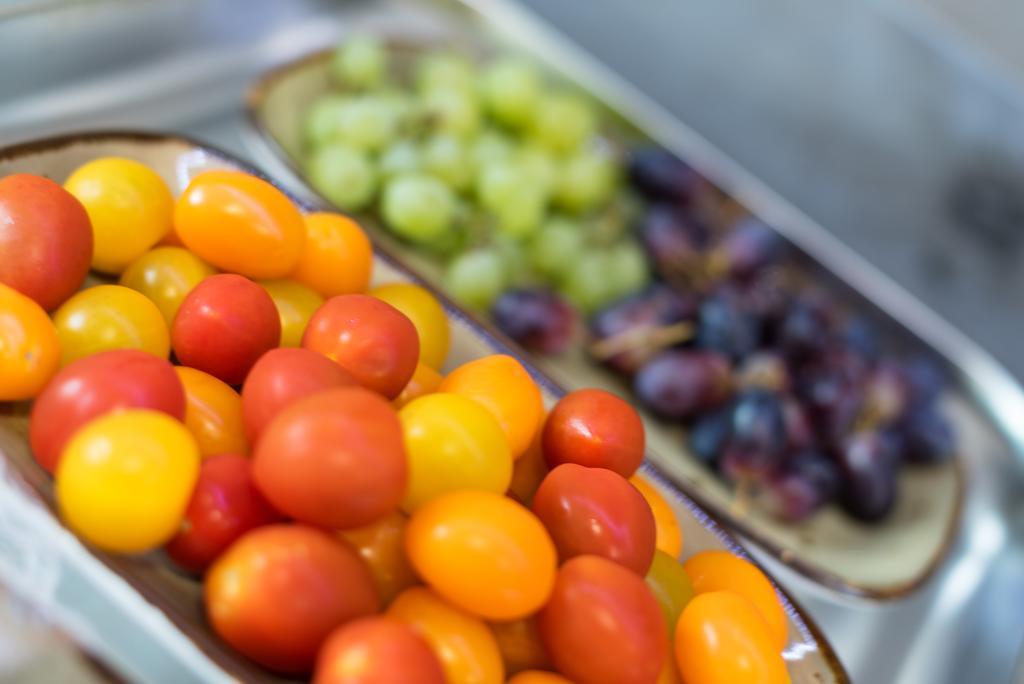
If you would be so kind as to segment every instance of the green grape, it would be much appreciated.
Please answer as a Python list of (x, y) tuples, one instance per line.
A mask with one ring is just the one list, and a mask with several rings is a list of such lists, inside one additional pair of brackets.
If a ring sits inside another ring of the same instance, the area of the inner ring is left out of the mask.
[(614, 291), (615, 298), (621, 297), (641, 289), (648, 284), (650, 271), (644, 250), (634, 240), (624, 240), (606, 251), (607, 271), (606, 275), (610, 289)]
[(535, 144), (528, 144), (519, 149), (516, 155), (516, 162), (522, 166), (528, 176), (534, 179), (537, 184), (545, 188), (545, 190), (549, 195), (555, 188), (559, 169), (555, 158), (544, 148)]
[(427, 93), (436, 89), (454, 89), (469, 92), (473, 90), (475, 77), (473, 65), (465, 58), (456, 54), (445, 52), (440, 52), (425, 56), (419, 60), (416, 66), (416, 88), (421, 93)]
[(565, 210), (574, 213), (581, 213), (593, 210), (608, 203), (614, 193), (618, 179), (618, 167), (614, 159), (605, 151), (598, 149), (589, 149), (578, 152), (563, 162), (554, 193), (553, 200), (556, 205)]
[(386, 223), (395, 233), (414, 242), (427, 243), (439, 240), (452, 229), (455, 209), (455, 199), (450, 189), (441, 180), (429, 175), (416, 173), (403, 175), (390, 179), (384, 187), (382, 202), (382, 213)]
[(449, 263), (444, 276), (445, 289), (461, 304), (479, 310), (486, 310), (506, 287), (507, 278), (503, 261), (501, 256), (495, 249), (479, 248), (459, 255)]
[(368, 157), (362, 152), (338, 143), (330, 143), (316, 150), (307, 161), (307, 174), (312, 184), (322, 195), (339, 208), (351, 211), (363, 208), (373, 199), (377, 184), (376, 172)]
[(497, 221), (497, 226), (500, 233), (508, 237), (519, 240), (528, 238), (537, 232), (546, 217), (547, 211), (547, 197), (541, 186), (536, 184), (529, 184), (519, 188), (503, 202), (491, 210)]
[(564, 217), (556, 216), (548, 219), (530, 242), (529, 255), (533, 268), (550, 281), (556, 283), (562, 281), (582, 250), (586, 239), (579, 223)]
[(496, 211), (517, 197), (525, 194), (523, 189), (536, 184), (535, 180), (530, 178), (525, 168), (511, 159), (490, 163), (481, 170), (476, 179), (476, 192), (479, 203), (485, 210)]
[(444, 134), (431, 137), (424, 143), (421, 153), (424, 169), (445, 182), (453, 189), (459, 192), (466, 190), (472, 181), (472, 167), (469, 161), (467, 151), (461, 140), (453, 136)]
[(525, 285), (533, 280), (533, 273), (526, 247), (521, 241), (501, 235), (497, 235), (494, 241), (494, 248), (501, 258), (506, 276), (506, 287)]
[(605, 252), (590, 250), (579, 255), (570, 268), (562, 285), (562, 294), (587, 315), (617, 297), (609, 277), (609, 261)]
[(469, 153), (474, 167), (479, 171), (491, 163), (505, 161), (513, 155), (514, 147), (512, 141), (500, 132), (493, 129), (485, 129), (475, 138), (471, 144)]
[(312, 104), (305, 117), (303, 135), (305, 141), (313, 148), (327, 143), (336, 138), (342, 111), (349, 101), (349, 97), (338, 95), (325, 95), (317, 98)]
[(542, 144), (556, 152), (565, 153), (573, 151), (594, 134), (597, 125), (595, 112), (589, 102), (579, 96), (558, 91), (545, 97), (539, 103), (532, 130), (534, 137)]
[(342, 86), (357, 89), (363, 89), (377, 86), (384, 78), (388, 67), (388, 56), (385, 48), (378, 40), (370, 36), (359, 36), (342, 42), (335, 51), (330, 66), (331, 77)]
[(399, 175), (412, 173), (422, 169), (422, 161), (420, 153), (415, 143), (409, 140), (398, 140), (390, 145), (381, 155), (378, 160), (379, 171), (382, 177), (386, 179)]
[(515, 128), (523, 127), (530, 122), (541, 94), (542, 80), (538, 71), (532, 63), (524, 59), (512, 57), (506, 57), (491, 64), (484, 72), (481, 83), (481, 90), (484, 106), (494, 119), (507, 126)]
[(340, 118), (336, 136), (342, 141), (353, 148), (369, 151), (380, 150), (394, 138), (398, 124), (398, 111), (386, 100), (376, 96), (366, 95), (349, 101), (340, 111)]
[(472, 92), (453, 88), (435, 88), (424, 96), (422, 104), (428, 120), (433, 130), (467, 138), (472, 137), (479, 129), (481, 118), (478, 100)]

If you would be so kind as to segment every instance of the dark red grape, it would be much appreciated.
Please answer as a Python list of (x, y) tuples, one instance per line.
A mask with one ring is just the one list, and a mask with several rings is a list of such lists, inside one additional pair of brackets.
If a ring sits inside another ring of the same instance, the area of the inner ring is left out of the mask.
[(838, 464), (843, 474), (842, 506), (854, 518), (867, 522), (878, 521), (885, 517), (894, 507), (898, 492), (897, 464), (898, 460), (888, 447), (888, 443), (876, 432), (868, 431), (853, 434), (843, 441), (836, 455)]
[(881, 347), (876, 326), (867, 318), (860, 316), (852, 316), (844, 323), (840, 336), (840, 340), (843, 345), (848, 347), (861, 356), (869, 360), (877, 360), (881, 354)]
[(862, 415), (873, 424), (885, 424), (897, 421), (904, 415), (909, 406), (910, 389), (903, 369), (893, 362), (881, 361), (868, 375), (864, 383)]
[(814, 431), (807, 416), (807, 412), (801, 403), (792, 396), (785, 396), (783, 400), (783, 415), (786, 428), (787, 440), (787, 447), (789, 451), (799, 451), (810, 449), (815, 443)]
[(745, 476), (761, 476), (774, 470), (779, 464), (785, 452), (788, 441), (781, 399), (778, 394), (760, 389), (749, 389), (737, 396), (732, 406), (729, 442), (723, 455), (722, 467), (734, 478)]
[(926, 464), (945, 462), (952, 458), (956, 447), (954, 432), (947, 418), (936, 407), (922, 407), (908, 416), (903, 426), (903, 453), (908, 462)]
[(904, 362), (903, 369), (904, 375), (909, 386), (910, 402), (915, 407), (931, 403), (939, 396), (948, 384), (947, 373), (938, 363), (929, 357), (919, 356)]
[(650, 147), (633, 150), (629, 160), (629, 176), (633, 186), (649, 198), (672, 201), (679, 204), (688, 203), (692, 198), (706, 183), (698, 173), (671, 153), (661, 148)]
[(776, 334), (776, 343), (789, 358), (802, 359), (821, 351), (829, 341), (829, 314), (823, 302), (815, 298), (796, 298), (782, 316), (778, 324)]
[(844, 348), (833, 348), (801, 366), (797, 375), (796, 389), (798, 397), (802, 400), (812, 424), (821, 438), (827, 442), (839, 439), (851, 429), (862, 407), (862, 387), (869, 367), (863, 358)]
[[(662, 284), (655, 284), (646, 290), (629, 296), (609, 306), (596, 314), (591, 321), (591, 329), (597, 339), (605, 339), (644, 327), (659, 327), (694, 319), (698, 302), (692, 294), (679, 291)], [(639, 348), (632, 351), (620, 353), (602, 361), (620, 372), (631, 374), (650, 357), (650, 350)]]
[(716, 249), (725, 262), (729, 273), (736, 276), (745, 277), (779, 260), (785, 246), (783, 238), (775, 231), (757, 218), (747, 217), (739, 220), (724, 237)]
[(729, 438), (731, 425), (731, 407), (726, 407), (698, 417), (691, 426), (688, 433), (688, 444), (697, 459), (712, 469), (716, 468), (719, 456)]
[(672, 419), (686, 419), (701, 411), (717, 406), (727, 399), (731, 388), (730, 368), (727, 359), (716, 353), (699, 350), (686, 349), (663, 352), (640, 368), (634, 379), (634, 391), (642, 404), (663, 418)]
[(701, 303), (698, 316), (697, 345), (702, 348), (717, 352), (734, 360), (742, 358), (756, 349), (761, 339), (761, 321), (743, 309), (735, 293), (727, 289), (720, 289), (709, 296)]
[(726, 286), (734, 292), (740, 306), (748, 313), (760, 319), (773, 322), (782, 317), (793, 299), (783, 273), (779, 268), (767, 268), (746, 279), (732, 281)]
[(842, 488), (842, 474), (834, 461), (818, 451), (809, 450), (796, 453), (787, 460), (779, 471), (768, 482), (768, 508), (776, 516), (788, 522), (796, 522), (806, 519), (836, 498)]
[(704, 225), (691, 218), (678, 208), (662, 205), (655, 205), (647, 213), (641, 222), (639, 230), (640, 238), (657, 273), (663, 277), (674, 281), (686, 276), (699, 272), (702, 267), (702, 252), (707, 245), (708, 230)]
[(505, 292), (494, 304), (491, 312), (494, 322), (504, 333), (528, 349), (547, 354), (560, 353), (571, 341), (575, 324), (575, 313), (571, 306), (551, 291), (540, 289), (524, 289)]

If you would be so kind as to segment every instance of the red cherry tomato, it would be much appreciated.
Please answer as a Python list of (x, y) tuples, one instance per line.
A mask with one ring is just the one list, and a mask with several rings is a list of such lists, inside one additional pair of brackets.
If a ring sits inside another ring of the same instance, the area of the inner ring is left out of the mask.
[(538, 624), (544, 644), (558, 671), (579, 684), (649, 684), (658, 678), (668, 651), (667, 631), (661, 609), (642, 578), (618, 564), (598, 556), (579, 556), (566, 562), (560, 569), (551, 599), (539, 613)]
[(303, 673), (311, 671), (320, 647), (335, 628), (353, 619), (375, 613), (379, 608), (379, 601), (369, 572), (356, 553), (344, 542), (320, 530), (299, 525), (269, 525), (247, 532), (223, 553), (209, 570), (204, 582), (204, 602), (207, 615), (215, 632), (243, 655), (272, 670), (289, 673)]
[(533, 499), (532, 509), (549, 531), (563, 561), (576, 556), (588, 554), (601, 556), (621, 564), (642, 576), (646, 574), (654, 555), (656, 534), (654, 516), (642, 495), (620, 474), (601, 468), (588, 468), (567, 462), (552, 470), (542, 482)]
[(206, 278), (189, 293), (180, 306), (172, 327), (172, 348), (182, 364), (208, 373), (232, 385), (240, 385), (252, 366), (261, 355), (279, 344), (281, 333), (280, 318), (272, 299), (262, 287), (244, 277), (232, 274), (221, 274)]
[(313, 684), (385, 684), (390, 683), (445, 684), (444, 672), (438, 659), (426, 641), (406, 624), (388, 616), (374, 616), (353, 621), (338, 628), (326, 641), (318, 658)]
[(254, 478), (259, 487), (278, 510), (303, 522), (336, 529), (345, 529), (367, 525), (396, 510), (404, 495), (408, 476), (401, 426), (395, 409), (378, 395), (359, 387), (345, 387), (325, 391), (293, 403), (276, 416), (264, 430), (254, 452)]
[(146, 408), (164, 412), (180, 420), (185, 418), (185, 394), (181, 383), (170, 362), (139, 350), (126, 349), (103, 352), (77, 360), (58, 372), (35, 401), (29, 423), (29, 442), (36, 460), (51, 473), (55, 472), (60, 455), (67, 441), (84, 424), (99, 416), (117, 409), (132, 408)]
[(303, 349), (279, 348), (266, 352), (256, 363), (248, 373), (241, 392), (246, 431), (250, 443), (255, 443), (257, 437), (273, 417), (292, 402), (330, 388), (356, 385), (355, 378), (323, 355)]
[(46, 178), (29, 174), (14, 174), (0, 180), (0, 281), (34, 300), (46, 310), (55, 309), (81, 286), (89, 270), (93, 252), (93, 233), (86, 210), (76, 198), (58, 184)]
[(645, 440), (643, 424), (638, 414), (628, 403), (608, 392), (596, 389), (584, 389), (569, 393), (556, 404), (545, 423), (543, 437), (543, 449), (548, 465), (552, 468), (563, 463), (576, 463), (585, 466), (607, 468), (629, 478), (643, 461)]
[(410, 320), (393, 306), (375, 297), (364, 295), (340, 295), (329, 300), (314, 313), (303, 336), (302, 347), (326, 355), (354, 376), (360, 384), (390, 399), (396, 398), (413, 376), (419, 357), (419, 342), (416, 329)]
[(229, 545), (248, 530), (282, 520), (281, 516), (268, 503), (252, 482), (250, 460), (238, 454), (222, 454), (204, 460), (200, 465), (199, 475), (187, 509), (181, 531), (167, 544), (166, 551), (175, 563), (189, 572), (199, 573), (206, 569)]

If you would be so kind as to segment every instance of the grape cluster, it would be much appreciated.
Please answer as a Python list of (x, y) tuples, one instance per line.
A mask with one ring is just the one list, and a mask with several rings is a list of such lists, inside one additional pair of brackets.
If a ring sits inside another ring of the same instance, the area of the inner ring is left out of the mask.
[(589, 99), (542, 73), (532, 62), (517, 56), (503, 56), (478, 66), (455, 52), (427, 52), (413, 58), (391, 52), (375, 38), (358, 37), (339, 45), (329, 66), (334, 89), (312, 103), (304, 122), (305, 170), (313, 185), (329, 200), (346, 211), (374, 209), (395, 236), (444, 265), (444, 287), (460, 304), (490, 313), (505, 332), (533, 350), (556, 353), (572, 339), (577, 310), (587, 313), (647, 285), (649, 272), (642, 247), (629, 234), (630, 213), (635, 203), (622, 182), (622, 156), (606, 134), (610, 125)]
[(937, 404), (947, 380), (941, 367), (928, 356), (902, 358), (883, 352), (878, 333), (870, 320), (845, 310), (835, 299), (814, 284), (787, 254), (788, 244), (766, 224), (742, 212), (676, 157), (660, 149), (639, 149), (631, 156), (631, 184), (652, 203), (635, 228), (658, 280), (648, 288), (605, 307), (592, 317), (593, 355), (618, 372), (630, 377), (638, 400), (656, 416), (687, 426), (689, 447), (696, 458), (783, 520), (799, 522), (833, 501), (855, 519), (868, 522), (881, 520), (892, 510), (898, 495), (898, 472), (901, 465), (938, 463), (950, 459), (956, 445), (953, 430)]

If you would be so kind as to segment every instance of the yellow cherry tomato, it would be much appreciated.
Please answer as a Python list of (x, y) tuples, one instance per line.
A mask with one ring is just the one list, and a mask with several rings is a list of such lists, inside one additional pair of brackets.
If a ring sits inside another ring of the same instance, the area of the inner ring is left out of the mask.
[(507, 684), (574, 684), (570, 680), (562, 676), (552, 672), (537, 670), (527, 670), (519, 673), (509, 679)]
[(281, 347), (300, 347), (303, 334), (310, 318), (323, 302), (323, 298), (313, 290), (292, 280), (272, 280), (259, 283), (270, 295), (278, 311), (281, 322)]
[(0, 401), (12, 401), (32, 398), (38, 394), (58, 369), (60, 362), (60, 347), (57, 332), (46, 312), (33, 300), (10, 287), (0, 283)]
[(734, 684), (738, 682), (757, 682), (761, 684), (788, 684), (790, 680), (785, 663), (766, 624), (753, 604), (745, 598), (729, 591), (713, 591), (696, 596), (685, 608), (679, 619), (674, 638), (674, 652), (682, 681), (686, 684)]
[(390, 283), (373, 288), (369, 294), (389, 303), (408, 317), (416, 328), (420, 342), (420, 361), (436, 369), (441, 369), (447, 357), (450, 343), (450, 332), (448, 318), (440, 302), (426, 289), (418, 285), (410, 283)]
[(437, 656), (442, 665), (448, 682), (463, 684), (501, 684), (504, 679), (504, 669), (499, 649), (494, 636), (486, 623), (452, 605), (426, 588), (416, 587), (405, 590), (395, 599), (387, 610), (388, 615), (408, 625), (425, 640)]
[(744, 597), (752, 603), (762, 616), (775, 642), (777, 650), (783, 649), (788, 639), (788, 620), (774, 587), (764, 574), (752, 563), (724, 550), (708, 550), (697, 553), (686, 560), (683, 566), (692, 583), (693, 590), (698, 594), (714, 591), (730, 591)]
[(402, 591), (419, 583), (405, 555), (404, 544), (404, 535), (407, 518), (401, 513), (396, 511), (365, 527), (339, 531), (340, 536), (353, 546), (365, 562), (373, 577), (383, 605), (387, 605)]
[(186, 246), (198, 256), (219, 269), (257, 279), (283, 278), (295, 268), (303, 248), (305, 233), (302, 215), (287, 196), (268, 182), (243, 172), (228, 170), (215, 170), (201, 173), (192, 179), (174, 207), (174, 225), (178, 236)]
[(417, 365), (412, 377), (400, 394), (393, 402), (395, 408), (401, 408), (415, 399), (436, 392), (441, 383), (443, 378), (438, 371), (420, 361)]
[(529, 510), (501, 494), (482, 491), (459, 491), (442, 495), (421, 506), (411, 517), (406, 530), (406, 552), (417, 574), (440, 595), (457, 606), (488, 620), (514, 620), (531, 614), (544, 605), (553, 589), (557, 567), (557, 557), (554, 544), (539, 519)]
[(173, 324), (174, 318), (182, 302), (192, 289), (207, 277), (216, 273), (215, 269), (187, 250), (179, 247), (158, 247), (147, 252), (134, 261), (125, 269), (120, 278), (119, 283), (143, 294), (157, 306), (169, 327)]
[(101, 416), (78, 430), (65, 447), (56, 474), (56, 496), (61, 514), (71, 529), (91, 543), (106, 550), (124, 553), (140, 553), (162, 545), (178, 531), (199, 472), (199, 455), (194, 439), (180, 422), (161, 412), (149, 410), (126, 410)]
[(541, 638), (535, 617), (531, 616), (519, 620), (504, 622), (496, 622), (490, 624), (501, 652), (506, 671), (511, 675), (526, 670), (540, 670), (552, 668)]
[(105, 157), (88, 162), (74, 171), (63, 186), (82, 203), (88, 213), (93, 230), (94, 244), (92, 263), (94, 269), (108, 273), (117, 274), (168, 234), (172, 225), (173, 197), (162, 177), (147, 166), (134, 160), (114, 157)]
[(343, 215), (325, 212), (318, 212), (305, 215), (305, 244), (297, 264), (290, 277), (316, 291), (326, 298), (342, 294), (365, 293), (368, 287), (373, 267), (373, 248), (366, 234), (353, 219)]
[(689, 577), (678, 560), (660, 549), (656, 549), (652, 562), (645, 577), (646, 582), (665, 615), (670, 635), (673, 633), (679, 616), (695, 593)]
[(654, 486), (638, 475), (634, 475), (630, 481), (642, 495), (650, 507), (654, 516), (656, 532), (656, 548), (660, 549), (673, 558), (678, 558), (683, 548), (683, 533), (679, 522), (671, 506)]
[(431, 394), (412, 401), (399, 412), (409, 469), (408, 484), (402, 506), (408, 513), (441, 494), (463, 489), (483, 490), (501, 494), (507, 490), (512, 477), (512, 458), (502, 429), (492, 415), (478, 403), (461, 396), (449, 394)]
[(204, 372), (191, 368), (179, 366), (175, 368), (184, 388), (186, 399), (185, 425), (195, 438), (201, 455), (205, 457), (226, 453), (247, 454), (249, 447), (245, 434), (242, 405), (240, 395), (226, 383)]
[(465, 363), (448, 374), (437, 391), (462, 395), (479, 402), (493, 414), (505, 432), (514, 458), (518, 459), (526, 451), (540, 427), (544, 412), (542, 396), (539, 388), (522, 365), (516, 359), (506, 355), (490, 355)]
[(100, 285), (79, 292), (63, 303), (54, 315), (54, 322), (60, 340), (63, 366), (76, 360), (99, 352), (120, 349), (138, 349), (166, 359), (171, 349), (168, 326), (156, 305), (142, 294), (130, 288), (118, 285)]

